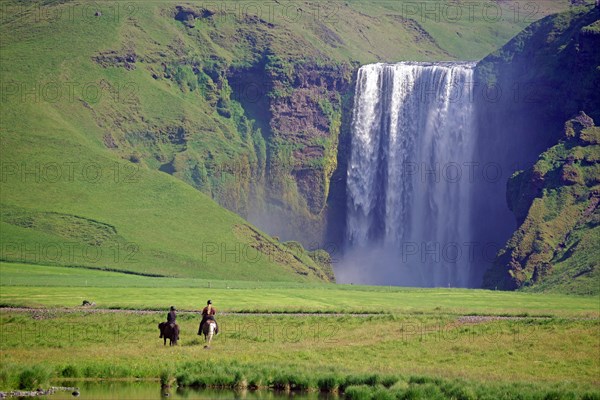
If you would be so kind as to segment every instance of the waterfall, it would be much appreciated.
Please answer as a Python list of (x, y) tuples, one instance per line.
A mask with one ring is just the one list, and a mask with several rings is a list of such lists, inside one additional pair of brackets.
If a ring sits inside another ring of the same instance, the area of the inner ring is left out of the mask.
[(471, 190), (473, 175), (473, 156), (475, 140), (473, 108), (473, 63), (402, 63), (397, 64), (376, 64), (363, 66), (358, 72), (353, 115), (350, 158), (347, 179), (347, 197), (348, 201), (346, 257), (337, 273), (339, 281), (378, 284), (391, 284), (429, 287), (436, 286), (469, 287), (472, 246), (470, 212)]

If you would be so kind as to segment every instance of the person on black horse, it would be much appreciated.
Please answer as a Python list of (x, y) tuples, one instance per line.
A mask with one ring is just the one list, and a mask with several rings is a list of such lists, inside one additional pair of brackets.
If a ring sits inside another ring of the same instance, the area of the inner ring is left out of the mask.
[(202, 319), (199, 327), (198, 334), (199, 336), (200, 334), (201, 336), (204, 323), (208, 320), (210, 320), (214, 321), (216, 325), (215, 334), (216, 335), (218, 335), (219, 331), (218, 324), (214, 317), (216, 313), (216, 309), (212, 306), (212, 302), (213, 301), (209, 300), (207, 301), (207, 305), (202, 311)]
[[(176, 324), (176, 315), (177, 317), (176, 310), (176, 309), (173, 305), (172, 307), (171, 305), (170, 310), (167, 315), (167, 323), (171, 325), (172, 328), (174, 328)], [(162, 338), (162, 331), (159, 337), (160, 338)]]

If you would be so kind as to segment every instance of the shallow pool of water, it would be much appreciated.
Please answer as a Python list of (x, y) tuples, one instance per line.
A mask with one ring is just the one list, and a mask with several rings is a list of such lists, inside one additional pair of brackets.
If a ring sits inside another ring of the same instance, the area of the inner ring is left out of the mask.
[(168, 390), (162, 389), (158, 382), (64, 382), (59, 386), (78, 387), (80, 393), (79, 397), (74, 397), (71, 392), (58, 392), (51, 396), (39, 397), (37, 399), (58, 400), (72, 399), (114, 400), (118, 399), (129, 400), (177, 399), (198, 400), (214, 400), (237, 399), (259, 400), (274, 399), (323, 400), (337, 400), (341, 398), (330, 394), (318, 393), (290, 393), (267, 390), (253, 391), (249, 390), (243, 391), (221, 390), (200, 390), (185, 388), (172, 388)]

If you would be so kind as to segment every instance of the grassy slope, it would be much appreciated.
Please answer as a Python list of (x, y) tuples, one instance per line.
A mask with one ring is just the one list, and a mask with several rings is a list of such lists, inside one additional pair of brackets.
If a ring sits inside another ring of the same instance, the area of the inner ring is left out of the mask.
[[(121, 123), (134, 124), (141, 114), (153, 118), (183, 118), (189, 114), (203, 120), (202, 109), (183, 93), (158, 86), (146, 71), (133, 71), (127, 74), (117, 68), (104, 69), (89, 60), (100, 49), (109, 48), (127, 36), (130, 20), (80, 18), (37, 21), (36, 10), (25, 7), (19, 18), (10, 20), (3, 26), (2, 53), (2, 72), (5, 85), (22, 85), (23, 91), (33, 89), (35, 93), (30, 95), (4, 93), (1, 134), (3, 171), (1, 200), (2, 208), (2, 258), (33, 262), (97, 266), (155, 274), (247, 279), (266, 276), (273, 280), (315, 280), (316, 263), (300, 253), (301, 263), (287, 248), (243, 227), (246, 223), (182, 181), (124, 160), (106, 149), (103, 139), (107, 113)], [(57, 86), (61, 92), (60, 100), (53, 102), (53, 95), (41, 88)], [(224, 147), (229, 141), (217, 134), (216, 138), (206, 136), (206, 142), (215, 141)], [(163, 24), (153, 33), (158, 37), (161, 28), (170, 29)], [(228, 157), (228, 149), (222, 148), (221, 157)], [(161, 97), (165, 91), (169, 92), (168, 101)], [(262, 246), (262, 253), (249, 246)], [(87, 93), (83, 88), (89, 84), (91, 88)], [(155, 14), (145, 16), (160, 20)], [(7, 16), (13, 10), (7, 5)], [(74, 87), (72, 97), (68, 87)]]
[[(274, 18), (274, 32), (266, 34), (261, 26), (231, 18), (217, 18), (215, 24), (198, 26), (198, 36), (190, 35), (172, 17), (173, 3), (134, 3), (135, 8), (115, 11), (102, 4), (103, 17), (93, 17), (93, 10), (79, 2), (26, 4), (4, 0), (1, 51), (3, 91), (0, 139), (3, 165), (2, 188), (2, 258), (45, 263), (93, 265), (149, 273), (186, 276), (250, 278), (263, 275), (275, 280), (299, 278), (271, 262), (254, 263), (216, 256), (203, 261), (202, 244), (216, 243), (231, 247), (251, 241), (247, 232), (236, 236), (232, 227), (244, 221), (217, 207), (204, 196), (176, 180), (154, 170), (169, 162), (183, 165), (210, 158), (207, 172), (198, 163), (198, 176), (175, 175), (229, 205), (248, 195), (248, 168), (256, 163), (255, 142), (239, 132), (240, 124), (248, 123), (236, 103), (229, 107), (238, 114), (233, 120), (218, 115), (203, 90), (191, 90), (184, 79), (154, 79), (151, 74), (163, 71), (162, 63), (180, 63), (195, 57), (205, 64), (211, 54), (229, 64), (252, 63), (256, 55), (250, 43), (237, 40), (238, 28), (254, 37), (268, 36), (271, 50), (292, 60), (306, 57), (369, 62), (378, 60), (479, 58), (525, 24), (495, 24), (495, 29), (504, 33), (479, 35), (479, 46), (441, 49), (428, 41), (416, 42), (415, 25), (399, 21), (400, 4), (383, 2), (368, 7), (362, 2), (348, 2), (335, 11), (336, 19), (310, 18), (306, 24)], [(122, 56), (131, 51), (137, 55), (136, 69), (128, 70), (119, 60), (105, 68), (91, 59), (100, 55), (110, 58), (109, 49)], [(442, 41), (449, 26), (425, 20), (435, 41)], [(452, 26), (473, 36), (480, 27), (466, 20)], [(565, 1), (547, 2), (544, 13), (565, 7)], [(329, 29), (339, 36), (343, 43), (330, 45)], [(52, 245), (60, 247), (61, 256), (48, 254)], [(215, 88), (218, 95), (227, 97), (227, 86)], [(187, 142), (182, 146), (177, 140), (182, 128)], [(75, 257), (67, 256), (70, 246), (75, 246)], [(52, 89), (58, 87), (61, 96), (55, 99)], [(39, 170), (22, 177), (21, 171)], [(54, 179), (57, 163), (61, 177)]]
[[(520, 11), (517, 16), (514, 11), (512, 2), (501, 2), (491, 7), (488, 22), (483, 18), (484, 4), (477, 4), (473, 10), (473, 20), (469, 16), (469, 1), (446, 2), (428, 1), (417, 3), (417, 9), (412, 8), (416, 3), (407, 1), (385, 1), (367, 2), (359, 0), (333, 4), (329, 15), (335, 15), (328, 24), (328, 17), (320, 20), (337, 33), (346, 45), (336, 49), (325, 49), (336, 58), (336, 52), (362, 63), (379, 62), (392, 62), (404, 60), (429, 61), (444, 60), (478, 60), (495, 50), (531, 22), (549, 14), (565, 10), (568, 6), (568, 2), (560, 0), (543, 2), (527, 12)], [(502, 20), (494, 20), (494, 12), (498, 12)], [(439, 10), (426, 15), (424, 10)], [(315, 30), (311, 29), (307, 33), (312, 36)], [(446, 5), (451, 5), (450, 9), (445, 9)]]

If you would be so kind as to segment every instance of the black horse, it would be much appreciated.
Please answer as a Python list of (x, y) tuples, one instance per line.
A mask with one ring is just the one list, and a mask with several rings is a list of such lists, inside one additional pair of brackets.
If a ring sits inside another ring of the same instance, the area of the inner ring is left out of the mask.
[(177, 345), (179, 338), (179, 328), (177, 324), (171, 324), (167, 322), (162, 322), (157, 325), (161, 333), (161, 336), (164, 340), (164, 345), (166, 345), (166, 340), (169, 339), (170, 341), (170, 346)]

